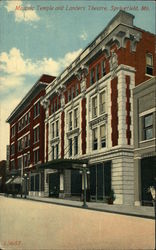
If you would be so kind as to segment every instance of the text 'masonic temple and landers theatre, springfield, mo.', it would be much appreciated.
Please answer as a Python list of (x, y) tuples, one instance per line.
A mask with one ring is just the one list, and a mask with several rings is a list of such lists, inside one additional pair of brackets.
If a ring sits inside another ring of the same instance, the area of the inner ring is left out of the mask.
[[(156, 75), (156, 59), (155, 48), (156, 36), (134, 25), (134, 15), (120, 10), (103, 30), (59, 76), (55, 77), (43, 74), (9, 116), (7, 121), (10, 125), (10, 176), (14, 174), (10, 183), (27, 174), (27, 192), (33, 196), (55, 196), (63, 198), (77, 198), (82, 196), (84, 188), (84, 177), (85, 175), (87, 193), (91, 201), (106, 201), (110, 194), (114, 192), (116, 204), (143, 205), (150, 204), (152, 197), (147, 191), (149, 187), (153, 185), (156, 174)], [(88, 168), (84, 176), (83, 168)]]

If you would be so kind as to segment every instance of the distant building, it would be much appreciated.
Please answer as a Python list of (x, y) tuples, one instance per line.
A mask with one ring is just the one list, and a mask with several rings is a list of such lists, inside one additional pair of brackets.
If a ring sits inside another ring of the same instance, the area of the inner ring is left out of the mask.
[[(15, 173), (15, 171), (19, 171), (19, 175), (23, 176), (24, 172), (29, 174), (30, 170), (34, 172), (36, 164), (43, 163), (44, 161), (44, 124), (45, 112), (43, 108), (40, 103), (40, 102), (43, 97), (45, 93), (45, 89), (48, 84), (54, 80), (54, 77), (47, 75), (42, 75), (41, 77), (30, 90), (15, 109), (13, 111), (8, 118), (7, 121), (10, 125), (10, 163), (9, 168), (11, 172)], [(44, 180), (42, 174), (34, 174), (31, 178), (31, 189), (37, 192), (41, 189), (43, 191), (42, 185), (40, 180)]]
[(133, 93), (134, 97), (134, 160), (135, 166), (134, 164), (135, 178), (135, 205), (147, 205), (152, 204), (152, 196), (148, 190), (150, 186), (154, 186), (156, 182), (156, 123), (156, 77), (153, 78), (142, 83), (134, 89)]

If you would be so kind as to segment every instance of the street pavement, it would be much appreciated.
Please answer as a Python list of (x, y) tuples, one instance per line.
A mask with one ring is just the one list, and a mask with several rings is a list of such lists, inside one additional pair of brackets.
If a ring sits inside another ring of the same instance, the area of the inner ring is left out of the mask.
[(95, 250), (101, 249), (102, 250), (123, 250), (143, 249), (147, 250), (154, 249), (154, 220), (140, 217), (124, 215), (93, 210), (59, 204), (48, 203), (30, 200), (15, 198), (17, 199), (0, 196), (0, 245), (1, 249), (12, 249), (52, 250), (77, 250), (81, 249), (90, 250), (94, 249)]

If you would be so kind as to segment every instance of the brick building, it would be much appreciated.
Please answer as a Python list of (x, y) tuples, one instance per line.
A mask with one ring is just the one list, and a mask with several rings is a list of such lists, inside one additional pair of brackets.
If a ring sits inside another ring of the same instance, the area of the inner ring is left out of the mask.
[[(81, 53), (57, 78), (50, 77), (46, 82), (47, 77), (43, 76), (30, 91), (9, 117), (8, 121), (11, 125), (11, 135), (10, 139), (11, 151), (10, 161), (11, 161), (10, 169), (16, 168), (20, 168), (22, 158), (25, 169), (31, 169), (30, 180), (30, 194), (38, 194), (40, 191), (42, 195), (50, 196), (57, 194), (62, 197), (73, 196), (80, 196), (84, 188), (83, 177), (78, 169), (75, 169), (78, 162), (76, 160), (87, 162), (90, 174), (87, 177), (87, 188), (90, 193), (91, 200), (102, 201), (114, 190), (116, 204), (134, 204), (134, 195), (136, 187), (134, 189), (134, 135), (133, 130), (134, 126), (133, 111), (133, 88), (152, 78), (156, 75), (155, 41), (156, 37), (154, 35), (139, 28), (134, 25), (134, 16), (121, 10), (108, 24), (105, 28)], [(29, 124), (26, 128), (22, 126), (26, 113)], [(28, 149), (23, 149), (23, 145), (29, 143)], [(37, 119), (38, 107), (40, 107), (40, 114)], [(70, 160), (74, 166), (70, 169)], [(49, 83), (47, 86), (40, 82)], [(29, 104), (25, 109), (25, 103)], [(35, 163), (38, 168), (35, 170)], [(37, 100), (41, 100), (40, 105)]]
[[(8, 118), (7, 121), (10, 125), (10, 163), (9, 168), (12, 173), (18, 172), (19, 175), (23, 175), (25, 173), (30, 173), (30, 171), (35, 171), (35, 165), (44, 162), (44, 122), (45, 112), (43, 108), (40, 104), (40, 102), (44, 95), (46, 86), (55, 78), (47, 75), (42, 75), (41, 77), (30, 90), (15, 109), (13, 111)], [(34, 174), (31, 178), (31, 185), (30, 189), (38, 191), (44, 189), (39, 186), (41, 186), (42, 174)]]
[[(147, 80), (152, 78), (156, 73), (155, 42), (155, 36), (135, 26), (133, 22), (134, 16), (121, 10), (109, 23), (106, 27), (82, 52), (46, 89), (46, 93), (42, 102), (46, 111), (45, 126), (45, 137), (46, 141), (45, 152), (45, 159), (48, 162), (61, 158), (71, 159), (84, 159), (88, 160), (90, 172), (88, 179), (88, 186), (92, 200), (105, 200), (113, 188), (115, 195), (115, 204), (134, 204), (134, 173), (133, 112), (133, 96), (132, 91), (134, 87)], [(78, 195), (82, 193), (82, 177), (78, 171), (67, 170), (59, 171), (53, 167), (45, 170), (45, 194), (49, 195), (56, 187), (63, 196)]]

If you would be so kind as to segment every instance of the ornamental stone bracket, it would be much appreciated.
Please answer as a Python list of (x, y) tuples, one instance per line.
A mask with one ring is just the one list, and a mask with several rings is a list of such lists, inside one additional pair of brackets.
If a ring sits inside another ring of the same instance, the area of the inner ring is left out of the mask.
[(86, 76), (88, 75), (89, 69), (87, 65), (81, 65), (79, 69), (75, 72), (75, 74), (77, 78), (80, 82), (81, 93), (84, 95), (86, 90)]
[(79, 134), (80, 129), (78, 128), (76, 128), (72, 130), (67, 132), (67, 137), (68, 137), (74, 134), (76, 135), (80, 135)]
[(108, 115), (106, 114), (105, 114), (101, 116), (96, 118), (95, 119), (90, 121), (89, 124), (89, 125), (91, 129), (95, 126), (100, 124), (100, 123), (104, 121), (106, 124)]
[(118, 67), (118, 59), (117, 55), (113, 50), (109, 61), (110, 66), (111, 78), (113, 79), (116, 75), (116, 71)]

